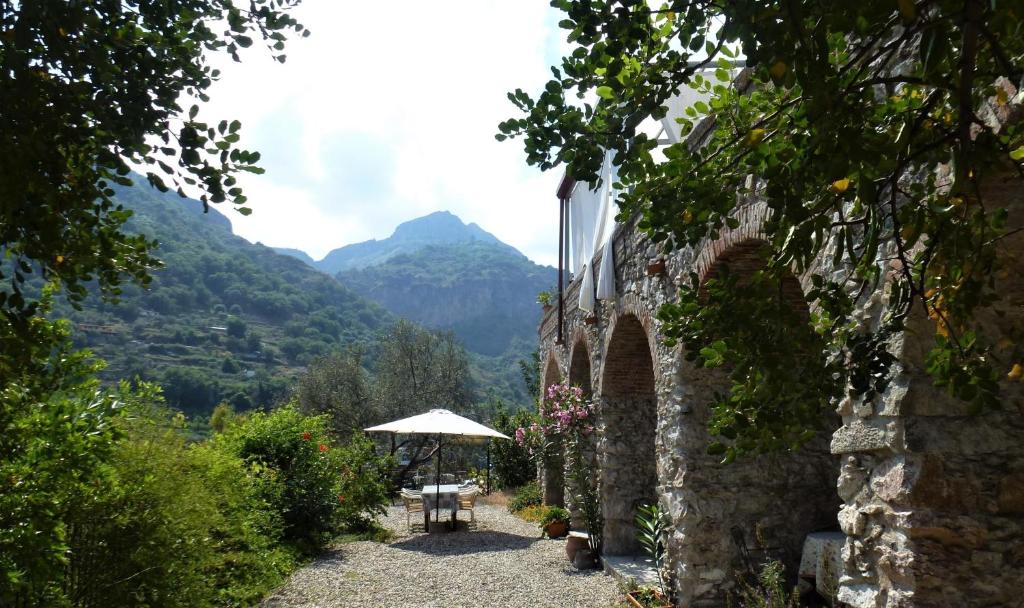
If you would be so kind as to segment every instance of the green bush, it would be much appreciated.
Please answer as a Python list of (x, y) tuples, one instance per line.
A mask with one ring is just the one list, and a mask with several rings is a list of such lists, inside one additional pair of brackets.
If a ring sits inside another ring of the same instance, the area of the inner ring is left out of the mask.
[[(526, 484), (534, 478), (536, 473), (535, 463), (527, 448), (516, 441), (494, 441), (492, 445), (492, 464), (494, 475), (493, 483), (499, 489), (520, 487)], [(529, 428), (536, 418), (529, 411), (521, 410), (510, 415), (500, 406), (492, 422), (494, 428), (513, 438), (517, 428)]]
[(513, 498), (509, 501), (508, 506), (510, 512), (515, 513), (527, 507), (542, 504), (542, 495), (540, 487), (534, 480), (521, 487), (518, 488)]
[(0, 606), (66, 606), (61, 586), (68, 546), (66, 516), (69, 507), (98, 494), (104, 473), (103, 463), (109, 458), (117, 438), (118, 402), (113, 396), (101, 391), (94, 375), (98, 367), (87, 362), (87, 354), (70, 352), (69, 325), (40, 320), (18, 329), (6, 319), (0, 321), (0, 470)]
[(333, 447), (328, 436), (326, 416), (305, 416), (289, 405), (268, 413), (256, 413), (229, 428), (214, 439), (214, 444), (244, 460), (257, 479), (260, 495), (282, 518), (284, 540), (309, 554), (324, 547), (334, 534), (348, 529), (365, 530), (388, 502), (387, 476), (391, 460), (374, 455), (372, 443), (359, 435), (343, 447)]
[(348, 442), (335, 450), (336, 459), (341, 463), (338, 513), (341, 529), (347, 532), (362, 532), (371, 530), (376, 516), (385, 514), (387, 506), (390, 502), (390, 473), (393, 463), (391, 458), (377, 456), (374, 452), (374, 443), (364, 435), (358, 434), (352, 436)]
[(545, 508), (543, 514), (539, 523), (542, 527), (550, 523), (559, 522), (570, 523), (571, 513), (566, 509), (562, 507), (552, 505)]
[(279, 583), (296, 562), (290, 552), (277, 544), (281, 527), (280, 517), (259, 496), (242, 460), (204, 444), (187, 445), (183, 419), (158, 406), (153, 388), (144, 385), (129, 407), (130, 416), (124, 422), (126, 439), (120, 442), (108, 467), (109, 471), (103, 491), (77, 504), (68, 517), (70, 560), (65, 585), (74, 605), (217, 606), (251, 605)]

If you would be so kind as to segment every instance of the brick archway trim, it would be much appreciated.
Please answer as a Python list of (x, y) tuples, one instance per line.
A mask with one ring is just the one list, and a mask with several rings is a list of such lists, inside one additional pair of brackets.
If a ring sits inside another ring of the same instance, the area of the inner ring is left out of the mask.
[(764, 225), (772, 213), (765, 203), (758, 201), (741, 207), (736, 213), (735, 218), (740, 222), (736, 229), (725, 228), (721, 231), (718, 239), (708, 240), (701, 244), (693, 266), (700, 284), (704, 282), (720, 257), (730, 249), (739, 245), (766, 240)]
[(645, 335), (650, 353), (652, 368), (655, 378), (659, 377), (659, 359), (657, 355), (657, 333), (654, 326), (654, 319), (635, 294), (629, 293), (622, 296), (617, 310), (610, 320), (602, 346), (602, 352), (597, 388), (603, 395), (605, 375), (605, 366), (608, 359), (609, 351), (619, 320), (628, 317), (633, 317), (639, 322)]
[(549, 384), (548, 380), (550, 372), (553, 370), (556, 382), (561, 382), (563, 377), (561, 364), (557, 353), (557, 349), (554, 348), (549, 351), (542, 371), (541, 379), (541, 393), (540, 397), (543, 398)]
[[(721, 231), (718, 239), (704, 241), (699, 247), (699, 251), (692, 267), (698, 276), (698, 281), (701, 286), (714, 270), (717, 263), (721, 257), (736, 248), (757, 243), (768, 242), (764, 227), (772, 212), (763, 201), (756, 201), (739, 208), (735, 216), (741, 224), (734, 229), (725, 228)], [(812, 264), (804, 274), (793, 274), (805, 295), (810, 288), (810, 276), (813, 272), (816, 264)]]

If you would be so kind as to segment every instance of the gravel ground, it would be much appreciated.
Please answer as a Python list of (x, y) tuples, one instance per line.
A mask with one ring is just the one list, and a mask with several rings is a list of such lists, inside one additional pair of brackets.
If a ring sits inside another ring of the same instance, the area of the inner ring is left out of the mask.
[(422, 533), (422, 524), (412, 533), (408, 532), (404, 507), (392, 507), (382, 522), (396, 533), (396, 538), (387, 544), (366, 541), (344, 544), (296, 572), (285, 585), (263, 603), (263, 608), (329, 608), (350, 606), (398, 608), (521, 607), (606, 607), (615, 605), (619, 592), (613, 578), (597, 570), (576, 571), (566, 559), (564, 540), (541, 539), (538, 527), (511, 515), (503, 507), (477, 506), (476, 523), (471, 525), (461, 521), (459, 530)]

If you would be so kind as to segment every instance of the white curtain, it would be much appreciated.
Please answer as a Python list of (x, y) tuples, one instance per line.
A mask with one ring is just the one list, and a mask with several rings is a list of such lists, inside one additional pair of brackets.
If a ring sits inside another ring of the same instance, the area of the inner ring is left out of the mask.
[(601, 187), (592, 190), (587, 184), (577, 184), (570, 196), (570, 234), (573, 259), (572, 266), (574, 274), (582, 277), (578, 307), (589, 312), (595, 309), (595, 279), (591, 262), (598, 249), (604, 246), (604, 254), (596, 286), (597, 296), (602, 299), (614, 298), (614, 264), (610, 245), (615, 226), (615, 195), (611, 187), (617, 176), (611, 161), (611, 153), (607, 153), (601, 173)]

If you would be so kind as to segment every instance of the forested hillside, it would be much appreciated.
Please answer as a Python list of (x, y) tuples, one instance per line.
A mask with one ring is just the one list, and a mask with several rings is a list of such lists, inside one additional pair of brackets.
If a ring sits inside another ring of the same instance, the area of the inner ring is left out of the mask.
[(167, 267), (156, 272), (150, 290), (127, 284), (118, 303), (107, 303), (91, 296), (84, 310), (75, 312), (66, 303), (58, 302), (56, 313), (72, 319), (76, 344), (89, 347), (110, 364), (104, 374), (108, 379), (140, 377), (161, 382), (169, 403), (190, 413), (208, 413), (217, 402), (227, 400), (240, 408), (274, 403), (286, 394), (292, 381), (314, 357), (349, 345), (369, 342), (378, 330), (395, 320), (392, 315), (303, 263), (231, 234), (229, 220), (213, 209), (204, 215), (200, 202), (157, 192), (138, 177), (136, 187), (118, 189), (117, 200), (135, 212), (128, 227), (161, 242), (157, 253)]
[(517, 338), (532, 342), (540, 317), (540, 306), (535, 302), (538, 292), (552, 287), (557, 275), (555, 269), (538, 265), (508, 247), (480, 242), (471, 241), (424, 247), (414, 252), (394, 256), (384, 263), (337, 274), (338, 279), (355, 292), (378, 303), (393, 313), (433, 328), (452, 329), (463, 341), (469, 350), (487, 356), (499, 356), (514, 345)]

